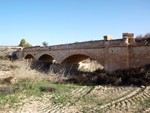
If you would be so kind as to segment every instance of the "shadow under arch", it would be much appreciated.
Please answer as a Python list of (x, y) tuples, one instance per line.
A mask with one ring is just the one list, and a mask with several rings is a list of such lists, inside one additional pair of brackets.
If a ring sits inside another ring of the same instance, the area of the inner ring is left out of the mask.
[(83, 71), (83, 70), (86, 71), (92, 71), (90, 72), (94, 71), (98, 69), (104, 69), (104, 66), (100, 63), (96, 60), (98, 59), (94, 59), (94, 58), (87, 55), (81, 54), (72, 54), (74, 55), (70, 55), (70, 56), (65, 58), (62, 62), (61, 64), (64, 65), (71, 66), (75, 69)]
[(89, 56), (80, 54), (73, 54), (75, 55), (71, 55), (63, 60), (61, 64), (79, 64), (79, 62), (80, 62), (89, 58), (91, 58)]
[(55, 60), (53, 57), (47, 54), (44, 54), (40, 56), (38, 60), (40, 62), (49, 62), (53, 63)]
[(29, 54), (25, 56), (25, 59), (30, 59), (34, 60), (34, 59), (33, 55)]
[(88, 58), (93, 59), (103, 66), (104, 66), (105, 62), (105, 60), (104, 55), (101, 55), (97, 56), (91, 53), (85, 53), (87, 54), (83, 53), (79, 53), (81, 52), (74, 54), (69, 54), (63, 57), (60, 63), (63, 64), (68, 64), (66, 63), (71, 64), (77, 64), (82, 61), (88, 59)]

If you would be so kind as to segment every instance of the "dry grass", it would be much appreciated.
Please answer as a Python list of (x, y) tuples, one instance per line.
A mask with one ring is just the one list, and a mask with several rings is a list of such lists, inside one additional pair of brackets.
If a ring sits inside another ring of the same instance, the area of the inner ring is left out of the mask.
[(2, 73), (1, 76), (1, 77), (3, 80), (10, 77), (14, 77), (13, 78), (12, 82), (14, 80), (15, 83), (19, 81), (26, 80), (40, 81), (44, 80), (49, 81), (52, 83), (64, 83), (62, 82), (66, 77), (65, 78), (63, 74), (60, 74), (54, 73), (52, 69), (50, 69), (48, 73), (43, 73), (35, 69), (33, 69), (31, 68), (32, 62), (26, 61), (25, 60), (21, 61), (16, 61), (12, 62), (5, 60), (7, 61), (3, 60), (3, 62), (1, 59), (0, 64), (1, 67), (2, 65), (3, 69), (4, 69), (8, 68), (7, 69), (9, 73), (10, 74), (4, 75), (6, 74), (1, 72), (3, 71), (0, 72)]
[(63, 68), (62, 70), (59, 71), (62, 73), (54, 73), (53, 69), (50, 69), (48, 73), (46, 74), (48, 81), (50, 81), (52, 83), (65, 83), (65, 81), (68, 77), (64, 75), (63, 71), (64, 72)]
[[(70, 83), (87, 84), (111, 84), (116, 86), (121, 85), (132, 85), (130, 84), (137, 85), (142, 85), (146, 86), (150, 85), (150, 73), (149, 75), (150, 66), (148, 65), (137, 69), (119, 70), (116, 71), (108, 74), (101, 70), (98, 70), (94, 72), (84, 73), (77, 72), (76, 76), (70, 76), (70, 69), (67, 73), (68, 73), (68, 77), (66, 73), (66, 72), (65, 68), (60, 68), (60, 70), (56, 72), (53, 71), (56, 71), (52, 68), (51, 67), (47, 73), (39, 71), (35, 69), (32, 69), (31, 66), (32, 63), (27, 61), (17, 61), (11, 62), (5, 61), (7, 62), (0, 62), (0, 63), (3, 67), (7, 67), (7, 68), (4, 74), (0, 76), (0, 78), (3, 77), (1, 84), (2, 83), (6, 82), (9, 83), (15, 83), (22, 80), (29, 80), (40, 81), (45, 80), (43, 81), (48, 81), (51, 83), (57, 83), (61, 84)], [(6, 75), (8, 76), (5, 75), (8, 69), (10, 73)], [(6, 79), (10, 77), (12, 78), (10, 79)]]
[(5, 46), (7, 47), (0, 47), (0, 60), (7, 60), (11, 58), (16, 59), (16, 53), (14, 52), (16, 52), (18, 48), (17, 47), (13, 47), (9, 46), (11, 47), (7, 46), (9, 47)]
[(35, 80), (42, 80), (44, 78), (43, 74), (42, 74), (35, 70), (31, 69), (31, 62), (25, 61), (16, 61), (12, 63), (12, 67), (16, 67), (16, 69), (12, 70), (12, 76), (22, 80), (30, 79)]

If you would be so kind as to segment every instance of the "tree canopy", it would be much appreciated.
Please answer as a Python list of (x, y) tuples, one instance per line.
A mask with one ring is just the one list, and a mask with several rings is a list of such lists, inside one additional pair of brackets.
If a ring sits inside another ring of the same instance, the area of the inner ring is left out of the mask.
[(45, 41), (41, 44), (45, 47), (49, 46), (48, 45), (48, 42)]
[(32, 47), (32, 45), (26, 42), (25, 39), (23, 39), (19, 42), (21, 43), (17, 46), (26, 47)]

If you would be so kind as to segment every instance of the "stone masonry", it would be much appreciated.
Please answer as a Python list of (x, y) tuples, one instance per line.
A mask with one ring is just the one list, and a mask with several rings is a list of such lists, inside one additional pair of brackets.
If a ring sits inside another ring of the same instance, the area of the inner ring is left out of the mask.
[(107, 72), (111, 72), (120, 69), (134, 68), (146, 65), (146, 64), (150, 64), (150, 44), (146, 44), (141, 42), (135, 42), (134, 35), (133, 33), (123, 33), (123, 37), (124, 38), (120, 39), (113, 40), (111, 36), (104, 36), (104, 40), (92, 41), (76, 43), (59, 45), (44, 47), (36, 46), (28, 48), (20, 49), (17, 54), (20, 59), (24, 58), (27, 59), (31, 59), (31, 58), (36, 61), (39, 60), (39, 61), (50, 62), (54, 62), (54, 61), (60, 64), (78, 64), (79, 62), (88, 58), (92, 58), (99, 62), (104, 68)]

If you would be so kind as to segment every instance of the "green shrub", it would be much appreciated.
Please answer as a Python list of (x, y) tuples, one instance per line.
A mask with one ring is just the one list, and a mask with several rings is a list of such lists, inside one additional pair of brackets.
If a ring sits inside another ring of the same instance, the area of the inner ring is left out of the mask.
[(24, 47), (32, 47), (32, 45), (26, 42), (25, 39), (22, 39), (19, 45), (19, 46)]

